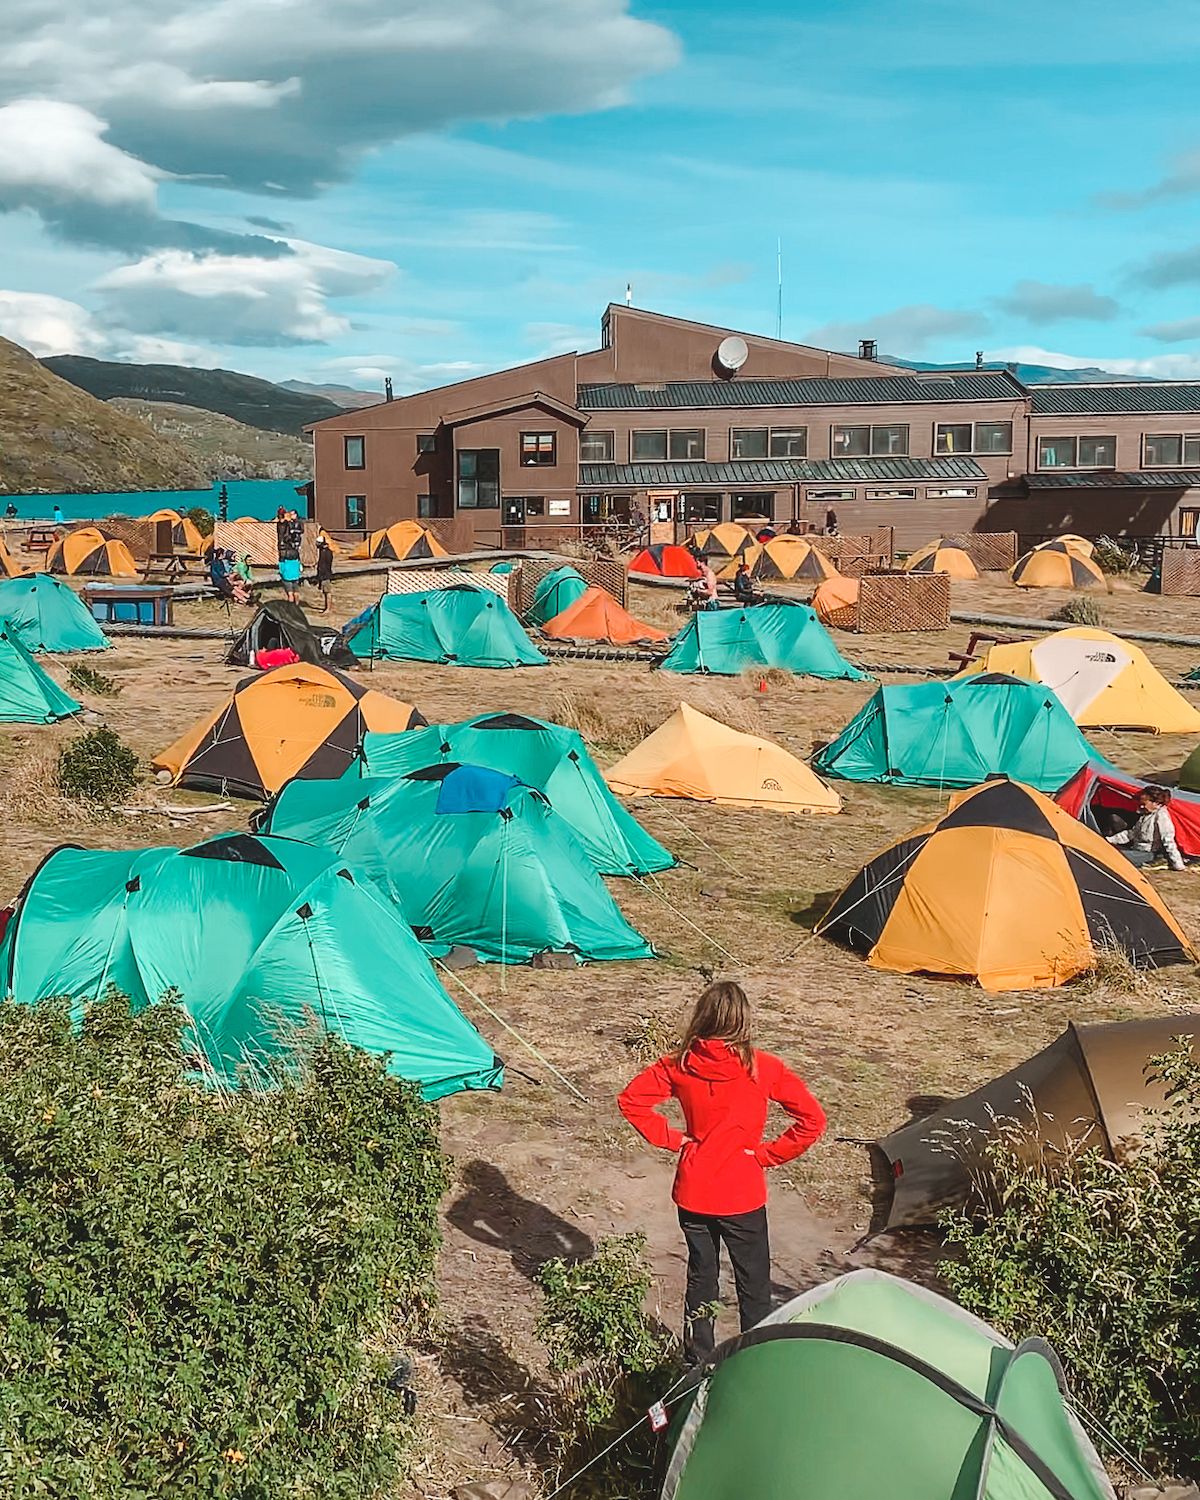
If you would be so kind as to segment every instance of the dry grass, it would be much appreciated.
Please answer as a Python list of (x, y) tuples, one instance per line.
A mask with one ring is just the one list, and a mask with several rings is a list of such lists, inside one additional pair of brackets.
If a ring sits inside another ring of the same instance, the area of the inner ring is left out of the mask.
[[(749, 733), (762, 733), (761, 720), (747, 694), (754, 691), (750, 677), (729, 680), (681, 677), (668, 673), (656, 673), (653, 679), (656, 688), (655, 701), (631, 704), (628, 695), (629, 668), (624, 666), (592, 671), (589, 676), (598, 680), (587, 685), (559, 690), (547, 715), (556, 722), (575, 728), (594, 749), (619, 756), (635, 746), (661, 725), (684, 702), (732, 728)], [(785, 673), (780, 675), (789, 686), (794, 681)]]

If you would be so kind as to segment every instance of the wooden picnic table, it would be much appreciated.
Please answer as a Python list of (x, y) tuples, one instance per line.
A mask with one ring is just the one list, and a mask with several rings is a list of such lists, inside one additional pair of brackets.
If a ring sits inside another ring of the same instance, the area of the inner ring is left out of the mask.
[(188, 562), (201, 562), (199, 555), (172, 551), (170, 552), (151, 552), (144, 566), (142, 576), (144, 581), (148, 581), (152, 575), (162, 574), (169, 583), (188, 577)]
[(57, 540), (59, 535), (58, 528), (51, 526), (31, 526), (28, 531), (22, 548), (28, 552), (48, 552)]

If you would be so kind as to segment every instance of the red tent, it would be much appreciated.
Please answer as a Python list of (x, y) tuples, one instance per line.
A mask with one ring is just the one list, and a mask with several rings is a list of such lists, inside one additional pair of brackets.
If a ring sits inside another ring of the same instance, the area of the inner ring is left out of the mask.
[[(1139, 796), (1149, 783), (1120, 771), (1105, 762), (1088, 762), (1058, 793), (1055, 800), (1077, 820), (1099, 826), (1096, 815), (1114, 811), (1128, 816), (1137, 812)], [(1200, 858), (1200, 796), (1173, 789), (1169, 810), (1176, 832), (1177, 844), (1182, 855), (1189, 858)]]
[(655, 544), (641, 550), (630, 562), (628, 571), (633, 574), (684, 579), (695, 579), (701, 577), (701, 568), (694, 554), (685, 546), (674, 544)]

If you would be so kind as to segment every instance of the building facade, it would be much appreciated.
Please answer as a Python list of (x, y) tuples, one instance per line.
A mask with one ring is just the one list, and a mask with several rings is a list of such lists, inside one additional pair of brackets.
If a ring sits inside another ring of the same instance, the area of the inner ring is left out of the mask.
[(459, 540), (484, 546), (546, 542), (632, 514), (671, 518), (682, 532), (690, 524), (753, 518), (821, 527), (831, 509), (844, 533), (893, 525), (900, 548), (917, 545), (938, 533), (1010, 529), (1034, 538), (1066, 530), (1094, 536), (1196, 535), (1200, 512), (1200, 383), (1164, 382), (1026, 386), (1007, 370), (915, 371), (879, 363), (867, 342), (851, 356), (613, 305), (603, 315), (599, 349), (566, 354), (338, 415), (312, 427), (316, 518), (335, 532), (358, 533), (409, 518), (454, 522)]

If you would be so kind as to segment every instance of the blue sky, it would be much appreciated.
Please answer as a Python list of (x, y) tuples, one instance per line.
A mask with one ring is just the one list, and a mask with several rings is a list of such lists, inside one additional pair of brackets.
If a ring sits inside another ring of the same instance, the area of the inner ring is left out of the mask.
[(1200, 7), (1192, 0), (1008, 0), (780, 0), (740, 7), (688, 0), (302, 0), (109, 0), (101, 26), (84, 0), (26, 0), (0, 60), (0, 332), (36, 349), (226, 366), (268, 376), (416, 389), (558, 350), (593, 346), (602, 309), (631, 283), (636, 305), (760, 332), (775, 332), (776, 242), (784, 244), (784, 336), (845, 347), (873, 335), (884, 352), (927, 360), (1016, 357), (1171, 376), (1200, 376)]

